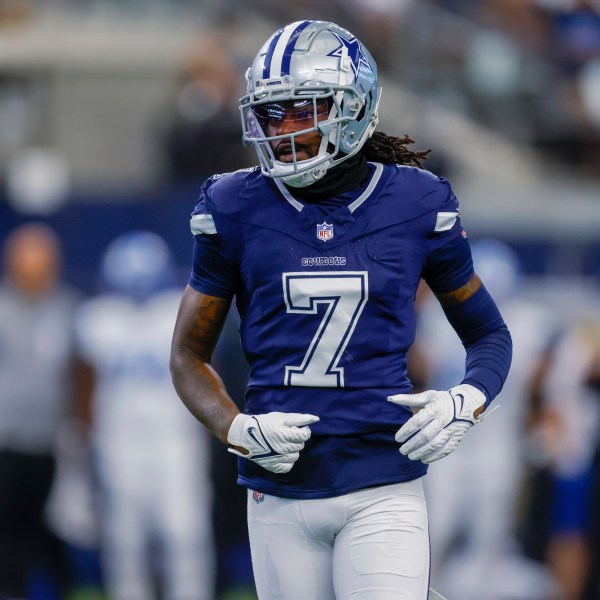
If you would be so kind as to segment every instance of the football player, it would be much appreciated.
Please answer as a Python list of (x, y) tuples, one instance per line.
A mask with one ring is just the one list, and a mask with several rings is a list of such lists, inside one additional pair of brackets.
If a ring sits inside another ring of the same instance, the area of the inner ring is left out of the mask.
[(94, 375), (91, 402), (91, 437), (100, 503), (102, 560), (108, 596), (114, 600), (151, 600), (157, 597), (156, 583), (160, 583), (160, 596), (174, 600), (210, 600), (214, 598), (213, 541), (211, 523), (211, 486), (209, 476), (209, 450), (206, 430), (198, 425), (177, 399), (168, 373), (168, 348), (180, 295), (174, 288), (173, 259), (164, 240), (153, 232), (143, 230), (124, 233), (111, 242), (104, 254), (101, 265), (101, 277), (104, 293), (85, 302), (76, 316), (76, 331), (81, 358)]
[[(175, 387), (190, 411), (239, 457), (239, 483), (248, 489), (248, 525), (256, 585), (260, 599), (306, 600), (427, 598), (429, 570), (429, 539), (422, 480), (429, 463), (450, 454), (501, 389), (511, 362), (511, 338), (497, 307), (473, 269), (469, 245), (460, 223), (458, 202), (448, 182), (418, 167), (425, 154), (408, 150), (409, 139), (391, 137), (376, 131), (380, 93), (375, 62), (369, 52), (350, 32), (332, 23), (306, 20), (287, 25), (268, 38), (247, 72), (247, 94), (240, 99), (243, 140), (255, 148), (261, 166), (210, 178), (203, 187), (190, 223), (195, 238), (192, 273), (180, 305), (172, 346), (171, 369)], [(432, 287), (466, 349), (465, 376), (449, 390), (430, 390), (411, 396), (405, 356), (415, 337), (414, 298), (421, 277)], [(211, 356), (233, 298), (241, 315), (241, 341), (251, 368), (244, 412), (240, 414), (211, 365)]]

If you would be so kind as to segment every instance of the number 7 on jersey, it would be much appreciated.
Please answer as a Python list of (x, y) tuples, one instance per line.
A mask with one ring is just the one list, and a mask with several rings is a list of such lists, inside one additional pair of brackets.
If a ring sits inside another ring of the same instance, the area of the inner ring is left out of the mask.
[(318, 314), (320, 305), (325, 305), (325, 311), (300, 365), (289, 365), (285, 367), (284, 384), (290, 386), (325, 387), (344, 387), (344, 368), (337, 366), (348, 344), (368, 298), (368, 272), (333, 271), (331, 272), (303, 272), (283, 273), (282, 278), (284, 298), (288, 314)]

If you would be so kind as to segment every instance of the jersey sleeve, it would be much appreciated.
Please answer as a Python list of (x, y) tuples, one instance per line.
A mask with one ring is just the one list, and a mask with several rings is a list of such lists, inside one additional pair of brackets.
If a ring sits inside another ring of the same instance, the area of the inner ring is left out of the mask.
[(425, 216), (422, 224), (426, 240), (427, 256), (422, 272), (422, 276), (435, 293), (443, 293), (455, 290), (466, 284), (474, 274), (470, 245), (461, 223), (459, 202), (449, 183), (443, 178), (439, 178), (439, 185), (437, 190), (436, 207)]
[(190, 225), (194, 240), (192, 267), (189, 282), (190, 287), (201, 293), (222, 298), (231, 299), (235, 293), (237, 279), (235, 266), (228, 256), (218, 233), (216, 223), (211, 209), (208, 184), (205, 184), (202, 189), (200, 199), (191, 216)]

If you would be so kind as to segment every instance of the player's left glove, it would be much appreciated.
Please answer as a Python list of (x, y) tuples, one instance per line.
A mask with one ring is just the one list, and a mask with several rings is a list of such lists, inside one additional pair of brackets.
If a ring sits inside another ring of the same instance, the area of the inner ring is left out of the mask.
[(396, 433), (395, 440), (401, 444), (400, 452), (412, 460), (420, 460), (425, 463), (430, 463), (445, 457), (453, 451), (471, 427), (483, 419), (474, 417), (474, 412), (485, 404), (486, 397), (480, 390), (468, 384), (461, 384), (446, 391), (429, 390), (418, 394), (399, 394), (387, 397), (390, 402), (420, 410), (404, 424)]

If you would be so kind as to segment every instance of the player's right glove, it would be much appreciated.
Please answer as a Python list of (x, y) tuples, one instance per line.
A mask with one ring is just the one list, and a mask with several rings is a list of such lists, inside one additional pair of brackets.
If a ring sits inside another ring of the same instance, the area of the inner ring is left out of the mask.
[(235, 417), (228, 432), (227, 441), (231, 446), (240, 447), (248, 451), (247, 455), (234, 448), (229, 448), (229, 451), (244, 458), (252, 460), (264, 468), (275, 473), (286, 473), (290, 471), (311, 434), (308, 425), (319, 421), (319, 417), (309, 414), (273, 412), (265, 414), (252, 416), (241, 413)]

